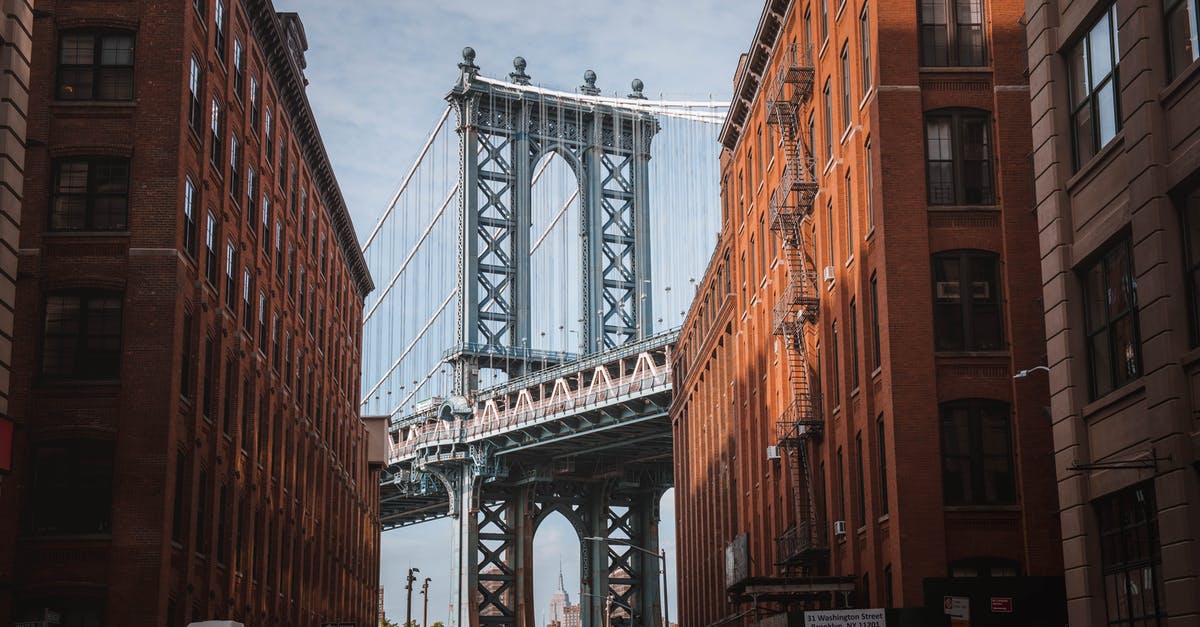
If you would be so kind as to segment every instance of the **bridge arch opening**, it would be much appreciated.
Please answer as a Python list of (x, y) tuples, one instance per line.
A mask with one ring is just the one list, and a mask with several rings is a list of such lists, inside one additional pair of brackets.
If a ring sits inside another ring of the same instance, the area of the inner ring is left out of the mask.
[(562, 513), (555, 511), (548, 514), (541, 522), (535, 532), (533, 546), (534, 612), (535, 624), (541, 627), (555, 619), (566, 625), (566, 613), (572, 610), (567, 607), (574, 606), (576, 613), (581, 602), (580, 594), (582, 589), (580, 564), (581, 542), (578, 533)]
[(530, 274), (533, 279), (530, 286), (530, 330), (529, 347), (541, 351), (581, 353), (582, 317), (581, 191), (578, 166), (570, 153), (552, 149), (544, 152), (537, 158), (532, 170), (536, 178), (531, 189)]

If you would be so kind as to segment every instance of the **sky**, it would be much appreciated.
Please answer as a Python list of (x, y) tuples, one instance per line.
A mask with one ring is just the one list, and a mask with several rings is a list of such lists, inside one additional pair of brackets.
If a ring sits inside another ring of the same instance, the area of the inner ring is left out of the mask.
[[(485, 75), (501, 77), (512, 71), (512, 58), (523, 55), (534, 84), (570, 91), (581, 84), (584, 70), (594, 70), (604, 95), (627, 95), (632, 78), (642, 79), (647, 96), (671, 99), (729, 99), (739, 55), (748, 50), (763, 4), (749, 0), (609, 0), (586, 2), (553, 0), (276, 0), (277, 10), (299, 12), (307, 34), (308, 95), (340, 185), (361, 239), (370, 232), (446, 105), (443, 98), (456, 79), (463, 46), (477, 50), (476, 63)], [(411, 565), (430, 578), (429, 622), (447, 621), (450, 523), (443, 520), (383, 533), (381, 582), (385, 587), (385, 613), (401, 623), (405, 612), (405, 574)], [(542, 525), (535, 538), (535, 598), (539, 625), (551, 592), (556, 589), (560, 558), (572, 603), (578, 603), (578, 541), (567, 522), (556, 514)], [(668, 565), (671, 613), (675, 620), (673, 491), (663, 500), (661, 542), (671, 556)], [(420, 595), (414, 593), (414, 613), (419, 619)]]

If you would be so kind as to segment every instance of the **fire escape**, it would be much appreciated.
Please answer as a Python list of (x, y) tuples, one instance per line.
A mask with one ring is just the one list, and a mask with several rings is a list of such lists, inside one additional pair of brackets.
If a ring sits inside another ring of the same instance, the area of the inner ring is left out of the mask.
[(784, 172), (770, 200), (771, 229), (782, 239), (788, 278), (773, 312), (773, 333), (783, 338), (786, 345), (790, 402), (777, 420), (778, 442), (788, 463), (796, 511), (796, 525), (777, 538), (777, 563), (787, 573), (811, 576), (819, 574), (820, 565), (827, 561), (829, 549), (827, 529), (816, 502), (811, 459), (814, 438), (819, 437), (823, 429), (819, 388), (810, 364), (806, 336), (816, 336), (815, 322), (819, 306), (817, 275), (812, 253), (811, 216), (818, 187), (812, 150), (803, 139), (800, 130), (800, 112), (811, 103), (814, 75), (811, 53), (792, 44), (780, 60), (768, 101), (768, 122), (778, 129), (784, 152)]

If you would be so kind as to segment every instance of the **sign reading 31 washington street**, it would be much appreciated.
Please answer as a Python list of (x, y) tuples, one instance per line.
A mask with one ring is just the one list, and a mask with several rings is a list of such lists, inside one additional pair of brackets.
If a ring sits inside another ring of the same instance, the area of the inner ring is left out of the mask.
[(885, 609), (849, 609), (847, 610), (821, 610), (805, 612), (805, 627), (886, 627)]

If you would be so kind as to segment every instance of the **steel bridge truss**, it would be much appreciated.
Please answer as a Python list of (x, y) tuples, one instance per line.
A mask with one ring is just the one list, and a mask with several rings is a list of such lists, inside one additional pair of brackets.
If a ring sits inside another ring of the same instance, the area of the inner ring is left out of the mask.
[(638, 108), (583, 101), (530, 89), (525, 81), (504, 83), (479, 77), (473, 53), (464, 52), (459, 83), (445, 96), (456, 112), (460, 142), (460, 237), (458, 343), (462, 348), (454, 361), (458, 394), (474, 389), (482, 359), (476, 352), (509, 355), (509, 359), (488, 363), (516, 375), (528, 372), (529, 364), (520, 356), (530, 337), (530, 254), (531, 194), (534, 166), (551, 152), (562, 156), (578, 178), (582, 243), (580, 315), (585, 352), (598, 352), (652, 334), (651, 270), (649, 248), (648, 165), (651, 141), (660, 128), (654, 116)]

